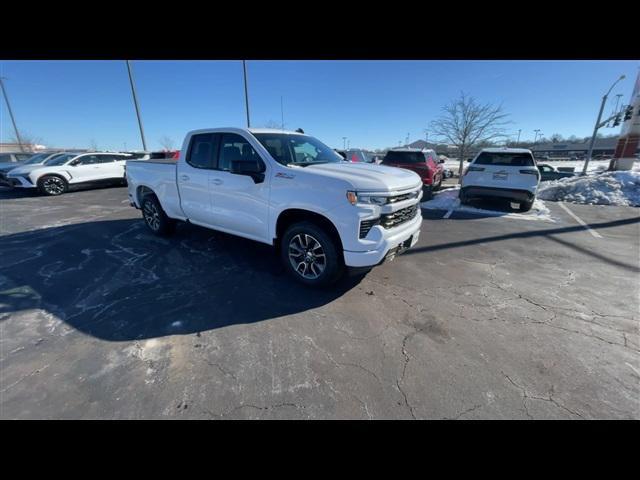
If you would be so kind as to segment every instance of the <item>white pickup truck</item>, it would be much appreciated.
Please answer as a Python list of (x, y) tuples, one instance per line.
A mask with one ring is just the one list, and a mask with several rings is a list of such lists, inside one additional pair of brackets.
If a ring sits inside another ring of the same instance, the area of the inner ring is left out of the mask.
[(186, 135), (178, 161), (128, 160), (125, 168), (131, 205), (141, 210), (146, 224), (153, 233), (163, 235), (171, 233), (176, 221), (184, 221), (272, 245), (278, 249), (285, 268), (298, 280), (310, 286), (327, 285), (336, 281), (348, 267), (355, 270), (367, 270), (413, 246), (418, 240), (422, 220), (419, 203), (422, 193), (422, 182), (418, 175), (408, 170), (371, 164), (345, 162), (336, 152), (313, 137), (297, 132), (263, 129), (218, 128), (192, 131)]

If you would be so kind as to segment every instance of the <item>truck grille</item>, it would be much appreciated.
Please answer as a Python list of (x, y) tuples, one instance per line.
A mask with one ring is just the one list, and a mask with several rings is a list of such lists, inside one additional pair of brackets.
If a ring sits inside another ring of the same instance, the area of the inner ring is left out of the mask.
[(418, 214), (419, 204), (414, 205), (389, 214), (383, 214), (378, 218), (360, 221), (359, 238), (365, 238), (373, 226), (380, 225), (386, 229), (395, 227), (413, 219)]
[(404, 194), (391, 197), (389, 197), (387, 203), (391, 204), (399, 202), (410, 199), (416, 198), (419, 194), (419, 190), (417, 191), (411, 192)]
[(374, 218), (376, 219), (365, 220), (361, 221), (360, 226), (359, 234), (359, 238), (365, 238), (373, 226), (379, 224), (380, 222), (380, 218)]
[(389, 214), (385, 214), (381, 215), (380, 220), (380, 225), (386, 228), (392, 228), (399, 225), (411, 220), (415, 217), (418, 212), (419, 207), (418, 203), (414, 205)]

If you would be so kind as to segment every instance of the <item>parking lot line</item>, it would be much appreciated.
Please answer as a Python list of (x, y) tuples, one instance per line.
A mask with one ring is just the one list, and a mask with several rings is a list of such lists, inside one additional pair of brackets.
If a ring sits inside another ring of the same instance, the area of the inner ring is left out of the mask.
[(452, 208), (448, 210), (442, 218), (444, 219), (448, 219), (450, 217), (454, 210), (453, 208)]
[(561, 208), (562, 208), (573, 218), (596, 238), (602, 239), (603, 238), (599, 233), (592, 229), (580, 218), (575, 214), (562, 202), (558, 202)]

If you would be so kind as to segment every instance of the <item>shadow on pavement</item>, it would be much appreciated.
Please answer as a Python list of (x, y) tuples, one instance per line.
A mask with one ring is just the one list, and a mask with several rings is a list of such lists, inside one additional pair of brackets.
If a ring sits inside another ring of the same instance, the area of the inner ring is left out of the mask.
[[(420, 247), (413, 247), (402, 255), (413, 255), (464, 247), (480, 244), (484, 244), (513, 239), (525, 239), (539, 237), (545, 237), (574, 249), (584, 254), (605, 262), (633, 272), (640, 272), (640, 268), (636, 265), (632, 265), (621, 262), (604, 255), (595, 252), (578, 246), (568, 241), (562, 240), (552, 235), (556, 235), (586, 230), (581, 224), (575, 226), (528, 231), (524, 231), (488, 237), (483, 237)], [(593, 230), (610, 228), (637, 223), (640, 223), (640, 217), (630, 218), (606, 222), (587, 224)]]
[(80, 331), (104, 340), (115, 341), (152, 338), (178, 334), (188, 334), (240, 324), (252, 323), (310, 310), (331, 302), (358, 284), (362, 277), (346, 277), (331, 289), (317, 290), (307, 288), (287, 277), (272, 247), (190, 225), (179, 225), (173, 237), (165, 239), (152, 236), (139, 218), (68, 225), (0, 237), (0, 318), (25, 309), (41, 308)]

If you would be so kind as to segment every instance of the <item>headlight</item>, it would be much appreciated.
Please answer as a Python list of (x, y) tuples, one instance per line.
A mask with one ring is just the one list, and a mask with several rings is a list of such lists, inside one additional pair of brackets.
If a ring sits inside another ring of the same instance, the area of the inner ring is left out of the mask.
[(382, 196), (359, 195), (354, 191), (347, 191), (347, 199), (352, 205), (356, 205), (356, 203), (367, 204), (380, 205), (384, 205), (388, 202), (388, 197)]
[(388, 197), (380, 196), (360, 196), (358, 198), (361, 203), (365, 203), (377, 205), (383, 205), (387, 203), (388, 199)]

